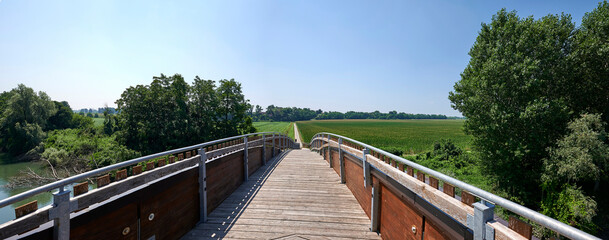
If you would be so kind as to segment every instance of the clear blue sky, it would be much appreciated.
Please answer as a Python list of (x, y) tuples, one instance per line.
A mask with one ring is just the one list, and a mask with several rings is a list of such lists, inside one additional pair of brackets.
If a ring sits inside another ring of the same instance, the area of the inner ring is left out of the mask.
[(570, 13), (578, 26), (583, 15), (596, 7), (599, 1), (463, 1), (459, 0), (437, 1), (278, 1), (56, 1), (0, 0), (0, 91), (7, 91), (22, 83), (39, 91), (45, 91), (55, 100), (67, 100), (74, 109), (103, 107), (104, 103), (113, 106), (125, 88), (139, 84), (149, 84), (155, 75), (181, 73), (190, 83), (196, 74), (205, 79), (235, 79), (241, 83), (245, 94), (252, 104), (303, 107), (336, 111), (401, 111), (411, 113), (435, 113), (460, 116), (459, 112), (452, 109), (447, 97), (469, 60), (468, 52), (475, 40), (482, 22), (488, 22), (499, 9), (517, 10), (520, 16), (533, 15), (537, 18), (549, 14)]

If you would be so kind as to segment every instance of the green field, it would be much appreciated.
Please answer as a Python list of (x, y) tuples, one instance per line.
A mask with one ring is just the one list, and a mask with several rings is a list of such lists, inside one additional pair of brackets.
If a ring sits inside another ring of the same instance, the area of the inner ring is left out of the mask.
[(290, 137), (293, 139), (294, 137), (293, 123), (289, 122), (254, 122), (253, 124), (255, 128), (256, 128), (258, 132), (278, 132), (285, 133)]
[(95, 127), (96, 126), (100, 126), (103, 125), (104, 121), (104, 118), (102, 117), (100, 118), (92, 118), (94, 122)]
[(303, 141), (309, 142), (313, 135), (320, 132), (329, 132), (345, 136), (371, 145), (382, 149), (391, 148), (396, 148), (401, 150), (406, 154), (415, 154), (432, 150), (434, 142), (444, 139), (451, 139), (458, 146), (465, 149), (469, 149), (471, 137), (464, 134), (462, 129), (464, 120), (315, 120), (313, 121), (301, 121), (297, 122)]

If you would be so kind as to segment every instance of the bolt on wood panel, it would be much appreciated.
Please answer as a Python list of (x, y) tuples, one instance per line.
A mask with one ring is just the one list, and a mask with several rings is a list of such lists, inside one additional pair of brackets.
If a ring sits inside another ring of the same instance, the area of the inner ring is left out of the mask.
[[(380, 232), (382, 239), (399, 239), (420, 240), (421, 238), (423, 219), (421, 215), (420, 215), (407, 204), (382, 184), (381, 185), (381, 195), (380, 218)], [(413, 234), (412, 228), (416, 228)]]
[(140, 215), (141, 239), (149, 239), (153, 237), (156, 239), (175, 239), (181, 237), (195, 226), (199, 219), (198, 171), (199, 169), (195, 168), (182, 173), (178, 176), (173, 176), (168, 179), (162, 181), (154, 184), (146, 188), (142, 194), (146, 196), (142, 201), (140, 208)]

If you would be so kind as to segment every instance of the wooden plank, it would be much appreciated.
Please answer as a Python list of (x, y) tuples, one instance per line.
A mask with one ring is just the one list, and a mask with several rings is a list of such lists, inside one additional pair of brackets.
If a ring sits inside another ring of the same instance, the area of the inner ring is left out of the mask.
[(137, 175), (142, 173), (142, 165), (137, 165), (133, 167), (132, 170), (132, 175)]
[(83, 194), (87, 192), (88, 192), (88, 182), (85, 181), (85, 182), (80, 183), (73, 186), (73, 196), (78, 196)]
[(510, 214), (508, 223), (508, 227), (516, 232), (525, 238), (530, 240), (532, 237), (532, 226), (529, 224), (511, 215)]
[(175, 161), (175, 156), (171, 155), (170, 157), (169, 155), (169, 164), (173, 164)]
[(35, 201), (30, 202), (15, 208), (14, 211), (15, 211), (15, 215), (17, 219), (22, 217), (26, 215), (34, 212), (38, 210), (38, 207), (37, 200), (33, 200)]
[(99, 177), (97, 177), (97, 188), (100, 188), (105, 186), (109, 184), (110, 183), (110, 179), (109, 174), (104, 175)]
[[(110, 183), (107, 187), (94, 189), (85, 194), (76, 197), (70, 200), (72, 201), (76, 201), (80, 209), (85, 208), (93, 204), (101, 202), (113, 197), (124, 193), (128, 191), (171, 174), (178, 173), (183, 170), (196, 165), (198, 163), (196, 159), (190, 159), (190, 160), (178, 162), (178, 163), (155, 169), (151, 171), (148, 171), (139, 175), (128, 178), (123, 181)], [(141, 168), (141, 165), (137, 165)]]
[(398, 163), (398, 166), (399, 170), (403, 172), (404, 170), (404, 164), (400, 163)]
[(410, 176), (414, 176), (414, 172), (412, 167), (408, 166), (407, 165), (407, 169), (406, 173)]
[(158, 161), (158, 166), (161, 167), (165, 166), (166, 164), (166, 159), (161, 159), (159, 160)]
[(146, 171), (150, 171), (154, 169), (154, 162), (152, 161), (148, 162), (146, 162)]
[(187, 151), (186, 154), (186, 158), (190, 158), (191, 156), (191, 151)]
[(445, 182), (443, 184), (443, 192), (453, 198), (454, 198), (455, 194), (454, 187), (451, 185)]
[(425, 174), (423, 172), (419, 171), (417, 173), (417, 180), (424, 182), (425, 182)]
[(436, 189), (438, 189), (439, 185), (439, 181), (435, 178), (431, 176), (429, 176), (429, 185)]
[(41, 225), (49, 221), (48, 217), (49, 213), (48, 213), (51, 206), (47, 206), (38, 210), (33, 213), (25, 215), (23, 217), (1, 224), (0, 225), (0, 229), (3, 229), (0, 232), (0, 239), (4, 239), (30, 230), (36, 228)]
[(526, 238), (511, 229), (504, 225), (496, 221), (489, 221), (491, 222), (487, 222), (487, 225), (492, 227), (495, 231), (495, 239), (498, 240), (526, 240)]
[(475, 196), (474, 196), (467, 192), (463, 190), (462, 189), (461, 196), (461, 202), (462, 202), (468, 205), (468, 206), (472, 206), (475, 201)]
[(118, 181), (123, 180), (121, 179), (126, 179), (127, 177), (127, 169), (122, 169), (124, 170), (120, 170), (116, 172), (115, 180)]
[(180, 161), (184, 159), (184, 154), (183, 153), (179, 153), (178, 156), (178, 161)]

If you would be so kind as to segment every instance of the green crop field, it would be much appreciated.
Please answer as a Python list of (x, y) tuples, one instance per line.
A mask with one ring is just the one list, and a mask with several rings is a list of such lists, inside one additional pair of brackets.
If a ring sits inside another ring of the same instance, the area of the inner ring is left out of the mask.
[(256, 128), (258, 132), (276, 132), (287, 133), (289, 137), (294, 138), (294, 136), (293, 123), (289, 122), (254, 122), (253, 124), (255, 128)]
[(464, 120), (316, 120), (312, 121), (301, 121), (297, 122), (303, 141), (308, 142), (317, 132), (329, 132), (345, 136), (371, 145), (382, 149), (395, 148), (402, 150), (406, 154), (415, 154), (427, 151), (433, 150), (433, 144), (442, 139), (451, 139), (456, 145), (465, 149), (470, 149), (470, 136), (465, 135), (462, 129)]
[(103, 125), (104, 121), (104, 118), (102, 117), (100, 118), (92, 118), (94, 122), (95, 127), (96, 126), (100, 126)]

